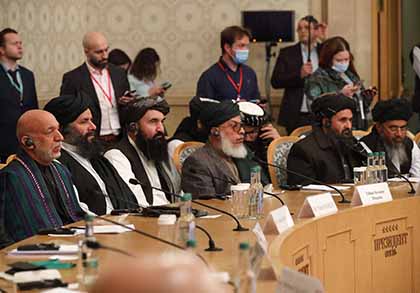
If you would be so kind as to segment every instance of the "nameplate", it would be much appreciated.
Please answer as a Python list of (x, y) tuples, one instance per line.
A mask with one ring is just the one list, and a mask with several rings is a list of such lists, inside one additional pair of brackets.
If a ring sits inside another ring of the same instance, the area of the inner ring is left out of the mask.
[(294, 223), (289, 211), (288, 207), (285, 205), (280, 208), (274, 210), (270, 212), (265, 223), (264, 228), (264, 233), (268, 235), (277, 235), (282, 233), (288, 229), (294, 226)]
[(336, 205), (330, 193), (324, 193), (318, 195), (310, 196), (306, 197), (305, 201), (299, 212), (298, 218), (303, 218), (318, 217), (322, 216), (336, 213), (338, 210)]
[(295, 292), (304, 293), (323, 293), (324, 289), (322, 284), (319, 279), (315, 278), (299, 272), (291, 269), (285, 266), (282, 271), (280, 280), (275, 293), (297, 293)]
[(355, 186), (353, 197), (351, 202), (351, 206), (368, 205), (376, 204), (385, 202), (392, 201), (392, 196), (387, 183), (385, 182), (383, 183), (369, 184), (365, 185)]
[(252, 231), (255, 235), (257, 239), (257, 242), (261, 247), (264, 251), (265, 254), (267, 254), (268, 247), (268, 243), (261, 227), (258, 221)]

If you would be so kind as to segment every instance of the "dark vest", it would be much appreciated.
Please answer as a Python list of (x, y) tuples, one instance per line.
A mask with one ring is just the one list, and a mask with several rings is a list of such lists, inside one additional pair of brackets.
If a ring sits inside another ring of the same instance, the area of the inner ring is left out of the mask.
[[(59, 161), (69, 169), (72, 175), (72, 179), (78, 191), (80, 201), (88, 205), (89, 210), (99, 215), (102, 215), (106, 213), (106, 205), (105, 196), (95, 178), (66, 151), (62, 149), (62, 153)], [(120, 209), (137, 208), (137, 200), (127, 185), (121, 178), (113, 166), (107, 159), (101, 157), (95, 160), (99, 162), (91, 162), (93, 167), (101, 178), (105, 184), (108, 195), (115, 209)]]
[[(153, 193), (149, 179), (143, 165), (135, 148), (131, 144), (126, 136), (114, 147), (121, 151), (127, 158), (130, 162), (132, 171), (135, 175), (136, 179), (142, 183), (142, 188), (145, 195), (147, 201), (149, 205), (153, 205)], [(169, 176), (163, 171), (163, 169), (157, 161), (155, 164), (158, 171), (160, 181), (162, 190), (166, 190), (172, 192), (174, 192)], [(171, 202), (171, 195), (166, 193), (165, 194), (167, 199)]]

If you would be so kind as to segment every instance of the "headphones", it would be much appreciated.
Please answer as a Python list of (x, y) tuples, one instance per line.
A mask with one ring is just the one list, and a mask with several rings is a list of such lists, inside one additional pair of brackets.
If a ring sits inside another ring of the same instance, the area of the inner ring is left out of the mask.
[(216, 128), (211, 130), (211, 135), (216, 136), (216, 137), (220, 135), (220, 133), (218, 129)]
[(137, 123), (133, 122), (132, 121), (129, 125), (128, 130), (129, 132), (134, 133), (138, 130), (138, 126)]
[(29, 136), (23, 139), (25, 140), (23, 141), (24, 145), (28, 148), (34, 148), (35, 146), (33, 139)]

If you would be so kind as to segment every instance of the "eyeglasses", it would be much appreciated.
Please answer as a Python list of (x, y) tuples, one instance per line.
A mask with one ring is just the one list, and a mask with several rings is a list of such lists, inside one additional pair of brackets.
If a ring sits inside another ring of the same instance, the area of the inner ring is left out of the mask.
[(389, 131), (393, 133), (397, 133), (399, 129), (402, 132), (406, 132), (408, 128), (408, 125), (403, 125), (405, 126), (392, 126), (386, 127)]
[(242, 128), (243, 130), (243, 123), (232, 120), (229, 120), (230, 124), (225, 126), (227, 127), (231, 127), (235, 132), (239, 133)]

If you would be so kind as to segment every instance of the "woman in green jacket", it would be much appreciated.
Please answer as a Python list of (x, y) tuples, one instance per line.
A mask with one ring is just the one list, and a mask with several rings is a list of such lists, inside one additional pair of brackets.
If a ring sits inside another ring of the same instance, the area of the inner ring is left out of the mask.
[(313, 101), (324, 94), (333, 92), (337, 93), (341, 93), (355, 100), (357, 106), (356, 113), (353, 113), (353, 128), (358, 129), (366, 129), (368, 125), (368, 121), (369, 107), (373, 98), (376, 94), (376, 88), (371, 88), (365, 89), (355, 68), (353, 62), (354, 58), (350, 51), (350, 47), (347, 41), (341, 37), (334, 37), (327, 40), (322, 44), (322, 48), (320, 53), (319, 66), (317, 70), (310, 77), (305, 80), (305, 94), (306, 94), (309, 108)]

